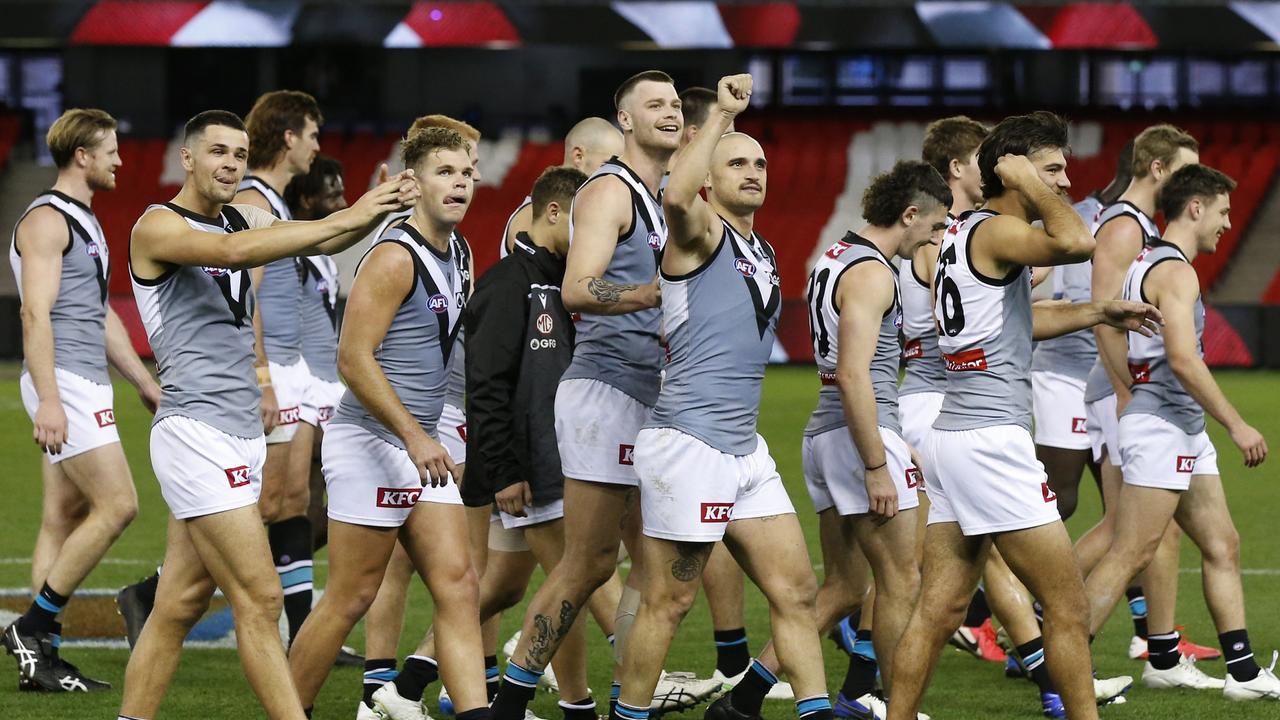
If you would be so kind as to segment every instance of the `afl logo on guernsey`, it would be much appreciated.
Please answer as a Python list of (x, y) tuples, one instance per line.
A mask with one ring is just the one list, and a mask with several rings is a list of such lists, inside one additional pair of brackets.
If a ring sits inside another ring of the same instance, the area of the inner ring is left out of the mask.
[(757, 271), (757, 266), (750, 261), (744, 258), (736, 258), (734, 265), (735, 269), (742, 275), (747, 278), (751, 278), (754, 277)]
[(87, 256), (94, 258), (98, 258), (100, 254), (96, 243), (88, 242), (90, 243), (86, 243), (85, 249)]
[(662, 240), (660, 236), (657, 232), (650, 232), (647, 237), (647, 243), (650, 248), (656, 251), (662, 249)]
[(427, 308), (433, 312), (437, 313), (443, 313), (447, 311), (448, 307), (448, 298), (442, 294), (435, 294), (428, 299), (426, 303)]
[(536, 323), (536, 328), (538, 332), (544, 335), (549, 335), (552, 331), (554, 326), (553, 319), (550, 314), (543, 313), (538, 316)]
[(896, 329), (902, 330), (903, 325), (903, 315), (901, 311), (900, 311), (895, 314), (893, 323)]
[(321, 279), (317, 281), (315, 285), (315, 289), (318, 294), (322, 294), (327, 295), (329, 292), (329, 286), (326, 280)]

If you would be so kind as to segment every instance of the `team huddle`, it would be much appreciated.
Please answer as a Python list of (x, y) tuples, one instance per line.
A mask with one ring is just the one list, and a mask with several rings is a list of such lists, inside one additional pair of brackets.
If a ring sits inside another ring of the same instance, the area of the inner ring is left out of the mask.
[[(137, 512), (137, 498), (116, 430), (108, 363), (119, 370), (153, 412), (150, 459), (170, 514), (163, 567), (116, 597), (131, 641), (119, 720), (155, 718), (187, 637), (219, 588), (232, 608), (243, 673), (270, 719), (307, 718), (334, 664), (365, 667), (356, 719), (424, 720), (426, 688), (440, 679), (439, 707), (463, 720), (537, 720), (528, 706), (540, 684), (558, 691), (565, 720), (598, 718), (587, 680), (585, 608), (614, 648), (609, 718), (638, 720), (710, 702), (707, 720), (759, 719), (765, 699), (793, 700), (799, 718), (916, 719), (940, 650), (949, 642), (1034, 683), (1045, 717), (1096, 719), (1101, 705), (1124, 702), (1132, 677), (1096, 678), (1089, 646), (1121, 597), (1128, 597), (1145, 687), (1213, 689), (1231, 700), (1280, 699), (1280, 678), (1255, 661), (1245, 623), (1238, 548), (1204, 414), (1222, 423), (1250, 468), (1266, 459), (1267, 444), (1222, 394), (1201, 357), (1204, 310), (1193, 262), (1228, 230), (1232, 178), (1199, 163), (1197, 140), (1169, 124), (1147, 128), (1125, 149), (1112, 185), (1071, 206), (1066, 122), (1048, 111), (1006, 118), (991, 128), (960, 116), (927, 127), (922, 160), (904, 160), (872, 180), (861, 201), (865, 224), (825, 249), (810, 272), (806, 291), (819, 391), (802, 440), (803, 476), (819, 522), (824, 580), (819, 586), (800, 523), (756, 420), (783, 299), (774, 248), (754, 228), (768, 189), (768, 161), (761, 143), (733, 127), (753, 94), (749, 74), (678, 93), (668, 74), (646, 70), (617, 88), (616, 123), (587, 117), (566, 135), (564, 164), (545, 170), (506, 224), (498, 264), (476, 279), (470, 243), (459, 231), (482, 171), (479, 131), (442, 114), (419, 117), (400, 143), (400, 173), (383, 166), (373, 187), (347, 208), (340, 163), (318, 154), (322, 112), (308, 94), (283, 90), (262, 95), (246, 117), (210, 109), (187, 122), (180, 154), (186, 182), (171, 201), (147, 207), (130, 236), (127, 270), (160, 377), (154, 381), (106, 301), (110, 258), (91, 203), (121, 165), (113, 118), (101, 110), (68, 110), (48, 132), (59, 179), (32, 203), (15, 228), (9, 257), (22, 292), (25, 358), (21, 392), (43, 454), (44, 516), (32, 563), (33, 604), (2, 636), (25, 691), (64, 692), (108, 689), (61, 656), (59, 612)], [(1197, 544), (1221, 652), (1179, 636), (1174, 605), (1180, 532)], [(701, 587), (711, 609), (718, 666), (709, 679), (663, 669), (672, 640)], [(415, 570), (433, 597), (434, 622), (412, 655), (397, 663), (407, 592)], [(1086, 466), (1100, 485), (1105, 516), (1074, 545), (1065, 528)], [(767, 598), (772, 636), (752, 658), (743, 626), (743, 576)], [(521, 601), (536, 566), (547, 572), (498, 665), (500, 613)], [(339, 271), (331, 255), (367, 242), (338, 328)], [(825, 634), (848, 655), (848, 673), (832, 702), (820, 647)], [(327, 543), (330, 566), (322, 597), (314, 602), (312, 555)], [(367, 629), (364, 657), (342, 644), (362, 618)], [(1223, 657), (1226, 677), (1207, 675), (1195, 660)], [(1052, 280), (1055, 300), (1032, 302), (1033, 286)]]

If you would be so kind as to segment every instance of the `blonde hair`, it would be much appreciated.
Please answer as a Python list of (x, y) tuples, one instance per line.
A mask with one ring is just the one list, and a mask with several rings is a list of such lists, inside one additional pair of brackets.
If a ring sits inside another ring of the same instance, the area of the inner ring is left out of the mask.
[(417, 132), (411, 132), (401, 143), (401, 158), (405, 168), (416, 168), (419, 163), (431, 153), (440, 150), (459, 150), (467, 147), (467, 142), (459, 132), (439, 126), (421, 129)]
[(92, 149), (100, 143), (106, 133), (113, 131), (117, 128), (117, 121), (108, 113), (100, 109), (84, 108), (76, 108), (65, 111), (49, 128), (46, 138), (46, 142), (57, 167), (61, 170), (70, 164), (78, 148)]
[(441, 114), (432, 114), (417, 118), (409, 128), (407, 135), (411, 137), (417, 132), (434, 127), (444, 128), (456, 132), (473, 145), (478, 143), (481, 138), (481, 132), (466, 122)]
[(1166, 167), (1173, 162), (1180, 148), (1186, 148), (1194, 152), (1199, 152), (1199, 144), (1195, 138), (1181, 129), (1169, 124), (1161, 124), (1146, 128), (1134, 139), (1132, 173), (1135, 178), (1143, 178), (1149, 176), (1151, 163), (1159, 159)]

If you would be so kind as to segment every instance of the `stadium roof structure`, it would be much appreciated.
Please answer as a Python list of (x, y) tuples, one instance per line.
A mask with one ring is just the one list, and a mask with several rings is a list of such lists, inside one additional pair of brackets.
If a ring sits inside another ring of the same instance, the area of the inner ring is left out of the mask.
[(1034, 0), (1018, 3), (935, 0), (926, 2), (842, 2), (838, 1), (760, 2), (538, 0), (533, 2), (427, 2), (304, 0), (58, 0), (6, 3), (0, 45), (114, 45), (193, 47), (278, 47), (298, 44), (335, 43), (402, 48), (441, 47), (512, 47), (529, 44), (584, 45), (632, 48), (968, 49), (1280, 50), (1280, 2), (1045, 3)]

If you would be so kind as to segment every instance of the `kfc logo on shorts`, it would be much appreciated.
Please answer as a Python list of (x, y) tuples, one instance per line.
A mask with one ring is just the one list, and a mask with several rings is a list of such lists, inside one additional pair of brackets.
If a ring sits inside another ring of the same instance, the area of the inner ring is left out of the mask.
[(94, 413), (94, 417), (99, 427), (104, 428), (115, 424), (114, 411), (110, 408), (106, 409), (100, 410)]
[(625, 465), (630, 466), (634, 465), (634, 445), (628, 444), (619, 444), (619, 456), (618, 463), (621, 465)]
[(1176, 472), (1181, 473), (1190, 473), (1194, 471), (1196, 456), (1177, 456), (1176, 461)]
[(1087, 434), (1086, 418), (1074, 417), (1072, 419), (1072, 433), (1081, 434)]
[(918, 359), (923, 357), (923, 349), (921, 340), (916, 339), (905, 342), (902, 356), (904, 360)]
[(250, 475), (248, 466), (239, 466), (237, 467), (224, 469), (230, 487), (235, 488), (242, 487), (250, 483)]
[(742, 275), (747, 278), (753, 278), (757, 271), (757, 268), (755, 264), (744, 258), (737, 258), (734, 263), (735, 270), (736, 270)]
[(1150, 367), (1149, 363), (1143, 363), (1137, 364), (1129, 363), (1129, 370), (1135, 384), (1150, 383)]
[(535, 323), (537, 331), (545, 336), (552, 332), (554, 325), (553, 319), (550, 314), (543, 313), (538, 316)]
[(279, 411), (279, 416), (278, 425), (287, 425), (296, 424), (300, 418), (300, 410), (299, 406), (294, 406), (289, 408), (281, 408)]
[(1047, 482), (1042, 482), (1042, 493), (1044, 502), (1048, 503), (1056, 501), (1056, 493), (1054, 493)]
[(987, 370), (987, 362), (984, 350), (980, 348), (973, 349), (953, 354), (943, 353), (946, 370), (954, 372), (977, 371)]
[(332, 419), (334, 411), (334, 406), (321, 406), (317, 408), (317, 418), (320, 423), (325, 423)]
[(701, 523), (726, 523), (730, 521), (730, 516), (734, 503), (701, 503)]
[(923, 484), (924, 478), (922, 471), (916, 467), (907, 467), (905, 473), (906, 483), (907, 489), (915, 489), (919, 487)]
[(465, 423), (456, 426), (456, 430), (458, 434), (460, 439), (465, 443), (467, 442), (467, 426)]
[(437, 314), (446, 312), (448, 308), (448, 298), (442, 294), (437, 293), (429, 298), (426, 303), (428, 309)]
[(660, 250), (662, 247), (662, 240), (657, 232), (650, 232), (647, 237), (647, 245), (653, 250)]
[(416, 504), (421, 493), (421, 489), (409, 489), (377, 487), (376, 506), (382, 508), (394, 508), (399, 509), (412, 508)]

